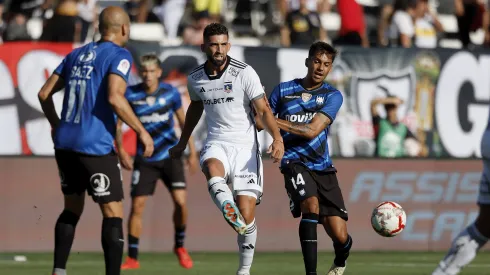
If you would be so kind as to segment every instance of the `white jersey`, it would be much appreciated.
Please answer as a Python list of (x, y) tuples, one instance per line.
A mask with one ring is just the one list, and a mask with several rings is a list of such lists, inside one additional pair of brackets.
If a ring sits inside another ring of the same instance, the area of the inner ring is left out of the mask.
[(266, 96), (258, 75), (252, 67), (242, 62), (236, 60), (228, 56), (226, 65), (223, 71), (219, 74), (215, 76), (208, 76), (204, 68), (204, 64), (200, 66), (188, 75), (188, 89), (191, 100), (196, 101), (202, 101), (206, 115), (206, 121), (208, 133), (207, 142), (226, 142), (245, 147), (252, 147), (257, 144), (254, 117), (251, 108), (252, 100)]

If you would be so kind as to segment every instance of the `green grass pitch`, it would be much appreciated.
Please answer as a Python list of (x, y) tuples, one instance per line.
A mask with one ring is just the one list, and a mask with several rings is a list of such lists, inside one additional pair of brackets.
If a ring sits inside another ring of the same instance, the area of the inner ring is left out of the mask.
[[(353, 252), (350, 257), (345, 275), (351, 275), (358, 274), (367, 275), (371, 274), (376, 275), (429, 275), (443, 255), (442, 253), (408, 252), (404, 253), (396, 252)], [(133, 275), (163, 275), (167, 274), (176, 275), (234, 275), (237, 267), (237, 253), (190, 253), (194, 261), (194, 269), (186, 270), (181, 268), (173, 254), (165, 253), (141, 253), (140, 258), (142, 266), (139, 270), (122, 271), (122, 274)], [(15, 254), (0, 254), (0, 274), (30, 275), (35, 274), (50, 274), (52, 263), (52, 253), (17, 253)], [(256, 275), (299, 275), (304, 274), (301, 253), (256, 253), (255, 259), (251, 274)], [(104, 264), (101, 253), (75, 253), (70, 256), (67, 269), (69, 275), (104, 275)], [(490, 252), (480, 254), (468, 267), (463, 270), (462, 275), (483, 275), (490, 274)], [(329, 252), (322, 252), (319, 256), (318, 274), (326, 274), (333, 258), (333, 254)], [(19, 254), (27, 256), (27, 262), (16, 262), (12, 260), (13, 256)]]

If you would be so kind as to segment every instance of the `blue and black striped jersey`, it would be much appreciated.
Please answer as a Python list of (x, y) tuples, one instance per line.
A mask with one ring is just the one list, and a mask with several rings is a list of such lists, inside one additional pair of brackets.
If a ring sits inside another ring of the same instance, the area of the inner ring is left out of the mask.
[[(329, 117), (332, 122), (334, 121), (343, 101), (343, 96), (338, 90), (326, 83), (314, 90), (307, 90), (302, 87), (301, 83), (301, 79), (295, 79), (291, 81), (281, 83), (274, 88), (269, 98), (269, 102), (272, 109), (273, 113), (278, 115), (278, 118), (292, 122), (303, 123), (309, 123), (317, 113), (321, 113)], [(285, 153), (281, 163), (281, 167), (290, 162), (301, 162), (311, 170), (318, 171), (336, 171), (331, 160), (329, 153), (327, 138), (330, 126), (328, 126), (316, 137), (310, 140), (281, 130), (281, 134), (283, 138), (285, 147)]]
[[(129, 87), (126, 93), (126, 97), (135, 113), (154, 140), (154, 154), (149, 158), (144, 158), (147, 161), (160, 161), (169, 157), (168, 150), (178, 142), (174, 129), (174, 114), (178, 109), (182, 107), (182, 103), (180, 95), (177, 89), (171, 85), (165, 83), (161, 83), (156, 91), (151, 94), (147, 94), (144, 90), (141, 84)], [(140, 142), (138, 140), (137, 147), (137, 156), (143, 159), (143, 150)]]

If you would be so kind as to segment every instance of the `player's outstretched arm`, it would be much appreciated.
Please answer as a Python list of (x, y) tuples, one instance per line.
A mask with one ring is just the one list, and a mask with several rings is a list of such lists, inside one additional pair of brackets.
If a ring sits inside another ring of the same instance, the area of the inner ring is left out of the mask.
[(57, 74), (52, 74), (45, 83), (38, 94), (38, 98), (40, 102), (42, 109), (52, 128), (55, 129), (58, 127), (60, 119), (56, 111), (52, 97), (55, 93), (63, 89), (64, 85), (64, 80)]
[(204, 108), (202, 101), (192, 100), (190, 104), (187, 111), (184, 124), (182, 128), (182, 132), (178, 144), (173, 147), (169, 150), (169, 153), (172, 158), (180, 158), (187, 145), (192, 133), (199, 121), (202, 115)]
[(263, 123), (263, 125), (268, 133), (273, 137), (273, 142), (268, 152), (274, 160), (274, 162), (281, 160), (284, 154), (284, 147), (283, 140), (271, 109), (268, 104), (265, 94), (263, 97), (253, 100), (253, 104), (259, 118)]
[(333, 122), (343, 102), (343, 98), (341, 93), (337, 91), (327, 98), (326, 102), (322, 109), (317, 112), (316, 113), (311, 121), (307, 123), (302, 123), (292, 122), (276, 118), (277, 122), (280, 129), (289, 133), (297, 135), (310, 140), (316, 137), (326, 128)]
[[(197, 151), (195, 146), (194, 139), (191, 134), (188, 142), (189, 148), (189, 155), (188, 162), (191, 173), (195, 173), (199, 168), (199, 160)], [(185, 126), (186, 116), (182, 107), (178, 109), (177, 109), (175, 113), (177, 119), (179, 123), (180, 128), (184, 130)], [(195, 124), (194, 126), (193, 130), (195, 128)], [(202, 116), (202, 111), (201, 114)], [(199, 118), (201, 117), (200, 115)]]
[(204, 108), (202, 101), (196, 101), (192, 100), (189, 106), (186, 114), (185, 117), (184, 125), (180, 126), (182, 127), (182, 131), (181, 136), (179, 141), (179, 145), (186, 147), (191, 137), (193, 131), (199, 122), (201, 118)]
[(130, 105), (125, 97), (125, 94), (127, 86), (126, 82), (121, 76), (114, 74), (110, 74), (108, 81), (108, 100), (118, 117), (136, 132), (140, 140), (143, 144), (145, 149), (144, 156), (148, 157), (152, 155), (154, 147), (153, 140), (142, 124), (134, 113)]
[(321, 113), (317, 113), (309, 123), (303, 123), (291, 122), (277, 118), (276, 120), (278, 125), (281, 130), (297, 135), (310, 140), (314, 138), (320, 134), (320, 132), (324, 130), (331, 122), (330, 118), (325, 115)]

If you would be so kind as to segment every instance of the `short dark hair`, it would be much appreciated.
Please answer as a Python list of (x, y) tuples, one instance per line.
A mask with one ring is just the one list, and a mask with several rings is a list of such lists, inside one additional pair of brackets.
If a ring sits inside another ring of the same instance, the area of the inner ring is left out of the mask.
[(319, 53), (322, 54), (326, 54), (331, 56), (332, 62), (333, 62), (336, 57), (338, 53), (338, 52), (334, 47), (327, 43), (322, 41), (319, 41), (315, 42), (310, 46), (309, 51), (308, 57), (312, 57)]
[(209, 39), (209, 37), (217, 35), (224, 35), (228, 36), (228, 31), (227, 27), (222, 24), (218, 23), (211, 23), (204, 28), (203, 35), (204, 41), (208, 41)]

